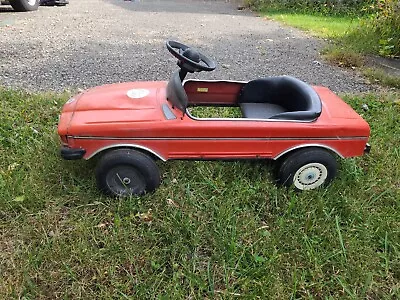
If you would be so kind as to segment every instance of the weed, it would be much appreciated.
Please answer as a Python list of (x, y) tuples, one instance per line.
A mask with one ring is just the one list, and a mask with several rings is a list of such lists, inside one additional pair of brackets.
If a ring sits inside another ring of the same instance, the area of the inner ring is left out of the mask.
[(363, 70), (363, 74), (368, 78), (374, 82), (384, 86), (393, 87), (400, 89), (400, 77), (398, 76), (394, 76), (390, 75), (379, 69), (371, 68), (366, 68)]
[(331, 63), (336, 64), (339, 66), (344, 67), (362, 67), (364, 64), (365, 59), (362, 55), (358, 53), (345, 48), (333, 47), (324, 50), (324, 58)]

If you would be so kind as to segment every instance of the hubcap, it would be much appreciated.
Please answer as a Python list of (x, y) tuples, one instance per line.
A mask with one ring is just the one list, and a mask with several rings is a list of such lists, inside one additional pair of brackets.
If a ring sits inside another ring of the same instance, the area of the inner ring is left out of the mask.
[(131, 179), (126, 177), (121, 181), (126, 185), (129, 185), (131, 183)]
[(309, 190), (317, 188), (321, 186), (325, 181), (328, 175), (328, 171), (326, 167), (322, 164), (318, 163), (310, 163), (305, 165), (298, 169), (294, 176), (293, 181), (295, 187), (301, 190)]
[(107, 173), (106, 180), (108, 187), (112, 192), (114, 194), (120, 196), (139, 195), (144, 193), (146, 188), (146, 184), (144, 179), (142, 175), (136, 168), (129, 166), (116, 166)]
[(39, 0), (29, 0), (27, 1), (30, 6), (34, 6), (37, 2)]

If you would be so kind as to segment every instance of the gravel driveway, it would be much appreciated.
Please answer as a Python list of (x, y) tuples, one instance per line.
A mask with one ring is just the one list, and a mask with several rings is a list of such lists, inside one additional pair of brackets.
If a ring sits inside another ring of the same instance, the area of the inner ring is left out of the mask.
[(59, 91), (68, 88), (83, 88), (111, 82), (145, 80), (166, 80), (176, 68), (175, 61), (165, 48), (165, 40), (174, 39), (197, 47), (217, 61), (218, 65), (217, 70), (210, 73), (205, 72), (194, 75), (199, 78), (249, 80), (260, 76), (291, 75), (299, 78), (311, 84), (325, 85), (337, 92), (362, 91), (370, 89), (363, 79), (353, 73), (322, 63), (318, 53), (322, 46), (320, 42), (296, 30), (281, 26), (277, 23), (263, 19), (248, 11), (238, 11), (234, 4), (216, 0), (177, 0), (173, 1), (141, 0), (132, 1), (114, 0), (71, 0), (67, 7), (41, 7), (37, 12), (27, 13), (16, 13), (4, 8), (0, 12), (0, 85), (21, 87), (31, 90), (50, 90)]

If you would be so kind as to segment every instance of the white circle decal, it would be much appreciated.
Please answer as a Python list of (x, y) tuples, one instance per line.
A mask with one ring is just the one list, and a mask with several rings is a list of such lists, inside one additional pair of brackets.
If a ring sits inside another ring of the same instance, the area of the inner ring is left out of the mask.
[(128, 97), (133, 99), (137, 99), (145, 97), (150, 93), (150, 91), (146, 89), (132, 89), (128, 91), (127, 94)]

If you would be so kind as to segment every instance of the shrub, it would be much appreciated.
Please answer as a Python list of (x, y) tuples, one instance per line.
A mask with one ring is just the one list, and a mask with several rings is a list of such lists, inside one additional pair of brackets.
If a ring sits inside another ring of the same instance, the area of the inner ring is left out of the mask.
[(378, 54), (382, 56), (400, 56), (400, 1), (396, 0), (379, 0), (374, 7), (375, 13), (371, 14), (367, 17), (361, 20), (359, 26), (347, 34), (343, 39), (343, 44), (348, 45), (354, 50), (363, 52), (365, 53)]
[(379, 44), (379, 54), (384, 56), (393, 55), (400, 55), (400, 1), (396, 0), (381, 0), (378, 1), (376, 17), (372, 21), (369, 25), (374, 32), (380, 37)]
[(344, 38), (346, 45), (348, 42), (352, 49), (359, 50), (362, 52), (373, 53), (385, 56), (400, 56), (400, 0), (302, 0), (247, 0), (247, 4), (257, 10), (297, 12), (309, 14), (336, 15), (344, 15), (356, 17), (361, 17), (360, 26), (354, 30), (348, 33), (348, 37)]
[(248, 5), (257, 9), (261, 9), (286, 10), (307, 13), (316, 13), (329, 15), (333, 14), (338, 15), (357, 15), (371, 13), (375, 8), (376, 0), (305, 0), (301, 1), (297, 0), (247, 0)]

